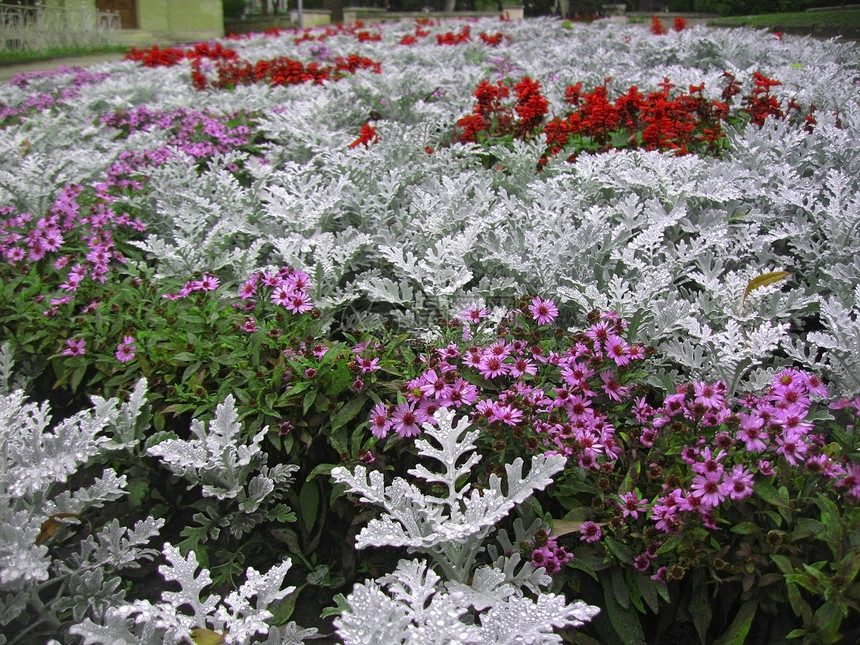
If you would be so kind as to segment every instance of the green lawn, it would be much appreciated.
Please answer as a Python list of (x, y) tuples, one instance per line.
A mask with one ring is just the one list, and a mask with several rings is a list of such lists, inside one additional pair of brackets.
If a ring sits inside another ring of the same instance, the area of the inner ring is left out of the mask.
[(755, 28), (764, 28), (777, 26), (784, 27), (799, 27), (828, 25), (839, 26), (860, 26), (860, 10), (827, 10), (823, 11), (781, 13), (719, 18), (712, 19), (707, 24), (717, 26), (747, 26)]

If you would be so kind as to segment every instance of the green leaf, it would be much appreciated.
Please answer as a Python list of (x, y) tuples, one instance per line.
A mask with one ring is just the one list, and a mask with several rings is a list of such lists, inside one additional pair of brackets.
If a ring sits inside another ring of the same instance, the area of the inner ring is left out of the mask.
[(270, 530), (270, 533), (274, 539), (287, 545), (290, 552), (297, 553), (301, 553), (301, 549), (297, 532), (291, 529), (281, 527)]
[(771, 554), (771, 560), (775, 563), (782, 573), (786, 575), (790, 575), (794, 572), (794, 568), (788, 558), (784, 556), (776, 554)]
[(811, 613), (811, 609), (803, 598), (797, 585), (790, 580), (786, 580), (787, 595), (794, 614), (799, 617), (803, 615), (804, 609)]
[(655, 615), (659, 613), (659, 600), (657, 592), (654, 585), (662, 583), (655, 583), (648, 575), (637, 572), (635, 575), (637, 585), (643, 599), (650, 609)]
[(697, 575), (696, 579), (690, 600), (689, 609), (692, 616), (693, 622), (700, 639), (703, 644), (707, 642), (707, 633), (711, 623), (713, 614), (712, 613), (711, 600), (701, 575)]
[(293, 615), (299, 595), (307, 584), (303, 584), (294, 591), (283, 598), (271, 604), (267, 608), (272, 614), (272, 623), (277, 626), (286, 624)]
[(839, 565), (839, 572), (846, 581), (850, 582), (855, 579), (860, 571), (860, 551), (855, 548), (850, 551), (842, 560)]
[(761, 481), (755, 483), (754, 488), (754, 494), (767, 503), (779, 508), (788, 507), (787, 501), (782, 498), (779, 491), (769, 482)]
[(363, 395), (349, 401), (338, 410), (331, 419), (331, 432), (335, 431), (349, 422), (362, 410), (368, 399), (367, 395)]
[(609, 537), (605, 537), (603, 543), (609, 552), (620, 562), (631, 566), (633, 562), (633, 554), (631, 549), (622, 543)]
[(635, 609), (624, 610), (619, 603), (613, 592), (613, 586), (610, 574), (604, 571), (600, 575), (604, 593), (604, 605), (609, 625), (618, 637), (615, 642), (627, 645), (638, 645), (644, 643), (644, 632)]
[(762, 531), (759, 525), (754, 522), (745, 521), (747, 522), (742, 522), (730, 528), (731, 532), (741, 535), (753, 535)]
[(311, 407), (316, 399), (317, 393), (317, 389), (312, 389), (308, 391), (303, 400), (303, 415), (307, 415)]
[(613, 567), (611, 571), (612, 588), (615, 598), (623, 609), (629, 609), (631, 600), (629, 591), (621, 569), (620, 567)]
[(597, 573), (598, 567), (603, 564), (603, 560), (596, 556), (588, 554), (582, 554), (577, 552), (574, 558), (567, 565), (582, 571), (588, 575), (596, 581), (600, 581)]
[(819, 628), (818, 637), (822, 643), (829, 644), (839, 641), (841, 637), (839, 630), (848, 611), (846, 606), (836, 597), (831, 597), (816, 610), (814, 616), (814, 622)]
[(315, 524), (320, 500), (320, 494), (316, 482), (306, 482), (301, 488), (299, 496), (299, 508), (303, 524), (306, 529), (309, 533)]
[(726, 631), (718, 638), (714, 641), (714, 645), (742, 645), (745, 641), (758, 607), (758, 599), (752, 599), (743, 603)]
[(318, 475), (322, 474), (326, 475), (330, 475), (331, 472), (338, 464), (324, 463), (323, 464), (319, 464), (310, 472), (306, 478), (306, 481), (309, 482)]

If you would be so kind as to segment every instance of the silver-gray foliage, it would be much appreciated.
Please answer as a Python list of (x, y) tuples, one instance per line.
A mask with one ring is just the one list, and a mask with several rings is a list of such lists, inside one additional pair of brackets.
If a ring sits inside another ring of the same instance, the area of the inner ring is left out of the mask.
[(296, 587), (283, 587), (283, 580), (292, 563), (286, 560), (262, 575), (251, 567), (246, 572), (246, 583), (223, 598), (207, 591), (212, 581), (208, 570), (200, 567), (193, 551), (183, 558), (178, 549), (167, 542), (162, 549), (168, 564), (159, 566), (159, 570), (166, 582), (179, 584), (180, 591), (162, 591), (160, 601), (153, 603), (145, 599), (112, 606), (100, 622), (87, 619), (71, 628), (70, 633), (81, 636), (86, 645), (102, 644), (106, 645), (169, 644), (186, 643), (193, 635), (208, 632), (219, 635), (223, 638), (222, 642), (232, 645), (244, 644), (263, 636), (268, 637), (264, 642), (273, 645), (295, 645), (316, 630), (298, 630), (293, 622), (282, 633), (269, 624), (272, 615), (267, 607), (294, 591)]
[(268, 456), (260, 447), (269, 428), (264, 428), (254, 436), (243, 436), (233, 396), (229, 395), (216, 407), (215, 416), (207, 425), (196, 419), (191, 422), (192, 439), (167, 438), (148, 448), (148, 454), (158, 457), (167, 468), (187, 481), (190, 486), (199, 486), (204, 497), (215, 499), (193, 517), (200, 527), (198, 531), (191, 530), (190, 540), (183, 548), (193, 547), (208, 535), (216, 539), (222, 528), (227, 527), (235, 537), (240, 538), (264, 520), (276, 517), (282, 520), (294, 518), (288, 506), (278, 503), (285, 494), (297, 465), (279, 464), (271, 467), (267, 465)]
[[(439, 496), (424, 493), (418, 485), (399, 477), (386, 486), (382, 473), (357, 466), (351, 471), (340, 466), (330, 472), (335, 481), (360, 495), (361, 501), (381, 506), (385, 514), (370, 521), (357, 537), (356, 546), (398, 546), (429, 557), (445, 579), (435, 573), (426, 560), (401, 561), (393, 574), (357, 586), (344, 601), (336, 626), (345, 643), (370, 643), (384, 634), (387, 642), (402, 643), (540, 643), (561, 642), (552, 632), (553, 627), (578, 626), (591, 619), (599, 610), (578, 601), (569, 606), (563, 598), (540, 592), (551, 582), (543, 568), (536, 568), (529, 562), (522, 563), (518, 552), (500, 555), (485, 544), (494, 527), (517, 505), (552, 483), (552, 476), (564, 468), (565, 458), (559, 455), (535, 455), (525, 476), (521, 457), (506, 466), (506, 484), (494, 473), (481, 491), (469, 482), (467, 476), (481, 459), (474, 443), (480, 433), (467, 427), (465, 418), (456, 421), (452, 410), (439, 410), (434, 416), (435, 423), (424, 423), (424, 438), (415, 441), (419, 456), (436, 463), (433, 470), (421, 464), (407, 472), (418, 481), (436, 485), (444, 492)], [(489, 563), (482, 563), (480, 556), (489, 551), (495, 558)], [(524, 589), (535, 592), (536, 600), (525, 596)], [(510, 544), (506, 534), (499, 541)]]
[[(108, 467), (87, 483), (68, 486), (69, 478), (104, 450), (116, 428), (135, 421), (140, 409), (135, 402), (121, 404), (117, 399), (95, 399), (93, 407), (52, 425), (49, 406), (27, 402), (21, 389), (0, 396), (0, 626), (9, 625), (26, 611), (31, 617), (27, 630), (64, 622), (62, 617), (70, 614), (75, 619), (102, 615), (124, 596), (119, 571), (136, 567), (156, 554), (147, 545), (165, 522), (150, 517), (129, 528), (111, 522), (83, 540), (77, 550), (62, 558), (53, 556), (44, 542), (65, 523), (79, 524), (87, 511), (102, 507), (125, 495), (126, 478)], [(23, 634), (8, 634), (13, 640), (27, 637)], [(136, 392), (146, 390), (143, 382), (138, 384)]]
[[(0, 394), (0, 629), (0, 643), (28, 642), (44, 631), (81, 636), (85, 643), (127, 644), (188, 642), (194, 629), (225, 632), (224, 643), (264, 642), (270, 645), (297, 645), (316, 630), (302, 630), (292, 623), (278, 629), (271, 624), (269, 606), (295, 590), (282, 584), (290, 565), (289, 559), (262, 574), (249, 567), (241, 587), (222, 598), (210, 593), (211, 573), (199, 567), (193, 551), (183, 557), (178, 548), (166, 543), (161, 551), (150, 546), (166, 521), (148, 517), (127, 528), (114, 519), (79, 541), (78, 547), (60, 558), (46, 544), (64, 524), (88, 523), (85, 514), (125, 496), (127, 480), (108, 467), (88, 483), (69, 486), (70, 478), (85, 467), (93, 468), (99, 455), (112, 451), (138, 451), (150, 419), (145, 380), (140, 379), (126, 402), (92, 396), (93, 407), (53, 424), (48, 405), (28, 402), (21, 390)], [(218, 408), (208, 434), (198, 420), (191, 425), (198, 440), (159, 443), (152, 454), (163, 456), (165, 465), (203, 487), (208, 495), (239, 505), (233, 512), (248, 518), (242, 526), (253, 526), (263, 506), (282, 497), (294, 467), (280, 466), (268, 469), (258, 446), (263, 434), (242, 441), (231, 397)], [(169, 564), (158, 567), (166, 581), (179, 584), (181, 591), (163, 591), (159, 602), (128, 599), (123, 574), (163, 555)], [(276, 504), (267, 511), (288, 517), (290, 513)], [(215, 505), (211, 512), (231, 517)], [(13, 633), (5, 628), (13, 623), (19, 628)], [(26, 625), (15, 620), (27, 616)]]

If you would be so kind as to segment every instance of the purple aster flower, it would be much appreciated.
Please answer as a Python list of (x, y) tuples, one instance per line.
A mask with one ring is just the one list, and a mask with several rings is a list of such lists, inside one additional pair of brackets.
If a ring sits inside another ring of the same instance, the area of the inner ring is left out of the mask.
[(82, 339), (68, 339), (65, 344), (65, 347), (62, 352), (62, 355), (67, 356), (79, 356), (85, 354), (85, 349), (86, 341)]
[(118, 361), (124, 363), (128, 362), (134, 359), (135, 355), (136, 347), (134, 339), (132, 336), (125, 336), (120, 343), (119, 343), (115, 352), (115, 356)]
[(539, 297), (535, 297), (532, 302), (529, 308), (534, 320), (540, 325), (551, 323), (558, 315), (558, 309), (552, 300), (543, 300)]
[(602, 536), (602, 530), (599, 525), (592, 521), (585, 521), (580, 526), (580, 540), (589, 543), (598, 542)]

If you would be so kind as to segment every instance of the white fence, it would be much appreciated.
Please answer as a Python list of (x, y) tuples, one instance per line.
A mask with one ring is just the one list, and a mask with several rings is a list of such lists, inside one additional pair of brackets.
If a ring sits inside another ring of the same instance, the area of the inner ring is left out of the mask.
[(118, 13), (105, 12), (83, 9), (70, 9), (55, 7), (10, 5), (0, 3), (0, 52), (16, 50), (43, 51), (55, 48), (115, 44), (119, 42), (120, 28), (120, 17)]

